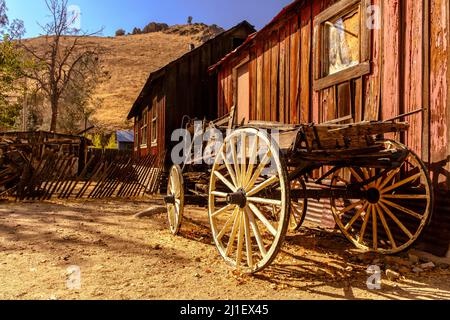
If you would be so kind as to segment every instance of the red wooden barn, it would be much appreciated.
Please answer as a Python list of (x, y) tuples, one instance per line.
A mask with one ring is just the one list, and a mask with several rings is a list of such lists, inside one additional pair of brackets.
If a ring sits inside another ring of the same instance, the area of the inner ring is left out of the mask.
[(254, 27), (245, 21), (222, 33), (162, 68), (150, 74), (146, 83), (129, 114), (128, 119), (134, 119), (135, 127), (135, 143), (134, 148), (136, 156), (144, 156), (148, 154), (164, 154), (165, 150), (171, 150), (171, 137), (174, 130), (181, 128), (182, 120), (185, 115), (192, 118), (205, 119), (214, 119), (217, 115), (217, 76), (208, 74), (208, 67), (217, 62), (224, 56), (242, 44), (249, 35), (255, 32)]
[[(237, 107), (238, 121), (256, 120), (275, 121), (286, 123), (319, 123), (351, 115), (355, 122), (363, 120), (384, 120), (422, 108), (423, 112), (404, 119), (411, 123), (411, 130), (406, 134), (395, 137), (415, 150), (427, 163), (431, 171), (437, 196), (433, 221), (421, 246), (442, 256), (447, 253), (450, 236), (450, 82), (450, 1), (443, 0), (298, 0), (287, 7), (259, 32), (249, 37), (246, 42), (210, 69), (218, 74), (218, 94), (219, 116), (227, 114), (233, 105)], [(327, 204), (312, 205), (310, 218), (325, 225), (329, 224), (331, 216), (326, 213)]]

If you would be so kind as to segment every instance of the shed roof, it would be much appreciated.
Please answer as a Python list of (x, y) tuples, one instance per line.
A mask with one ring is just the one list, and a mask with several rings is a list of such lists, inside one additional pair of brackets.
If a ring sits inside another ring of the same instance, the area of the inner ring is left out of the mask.
[(222, 59), (218, 62), (209, 68), (210, 72), (214, 71), (224, 63), (236, 56), (240, 52), (250, 45), (253, 41), (255, 39), (264, 33), (268, 29), (279, 21), (287, 14), (297, 6), (301, 4), (305, 3), (305, 0), (295, 0), (294, 2), (285, 7), (274, 17), (270, 23), (269, 23), (259, 31), (249, 36), (245, 42), (240, 46), (228, 54)]
[(185, 54), (179, 58), (171, 62), (157, 71), (151, 73), (147, 81), (138, 97), (130, 111), (128, 116), (128, 120), (136, 116), (139, 109), (147, 93), (150, 89), (153, 82), (164, 75), (166, 70), (170, 67), (176, 64), (182, 63), (195, 54), (201, 50), (201, 48), (207, 45), (217, 39), (226, 36), (231, 33), (242, 27), (246, 27), (255, 31), (254, 27), (249, 22), (244, 20), (232, 28), (219, 34), (215, 37), (207, 41), (201, 45)]

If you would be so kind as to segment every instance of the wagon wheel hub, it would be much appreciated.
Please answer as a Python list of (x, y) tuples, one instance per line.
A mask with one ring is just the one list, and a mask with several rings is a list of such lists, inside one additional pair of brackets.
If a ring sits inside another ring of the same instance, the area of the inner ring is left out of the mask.
[(175, 205), (176, 201), (175, 194), (173, 194), (173, 193), (169, 195), (164, 197), (164, 201), (166, 205)]
[(242, 189), (241, 189), (234, 193), (232, 193), (227, 195), (227, 203), (230, 205), (236, 205), (240, 207), (242, 209), (246, 207), (247, 203), (247, 197), (245, 191)]
[(372, 204), (376, 204), (380, 201), (381, 197), (380, 191), (378, 189), (374, 188), (371, 188), (367, 190), (367, 200)]

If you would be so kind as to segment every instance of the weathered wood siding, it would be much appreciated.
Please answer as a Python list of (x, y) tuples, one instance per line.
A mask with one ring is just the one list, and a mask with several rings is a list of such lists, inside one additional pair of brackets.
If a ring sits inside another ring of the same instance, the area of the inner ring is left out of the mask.
[(340, 1), (330, 0), (299, 1), (262, 31), (235, 55), (225, 60), (219, 68), (219, 101), (219, 116), (229, 112), (234, 103), (233, 68), (245, 58), (249, 57), (250, 83), (250, 112), (251, 120), (277, 121), (294, 124), (332, 120), (351, 113), (355, 121), (387, 119), (424, 107), (424, 115), (417, 114), (406, 119), (412, 125), (408, 133), (389, 137), (398, 139), (418, 153), (430, 167), (437, 197), (437, 203), (434, 219), (439, 225), (429, 228), (442, 239), (442, 230), (447, 228), (447, 236), (450, 243), (450, 204), (448, 200), (450, 189), (450, 54), (449, 50), (450, 36), (450, 4), (448, 0), (372, 0), (371, 4), (380, 7), (379, 28), (371, 31), (370, 62), (371, 70), (370, 74), (341, 83), (319, 91), (313, 90), (314, 50), (314, 24), (316, 16), (331, 5)]

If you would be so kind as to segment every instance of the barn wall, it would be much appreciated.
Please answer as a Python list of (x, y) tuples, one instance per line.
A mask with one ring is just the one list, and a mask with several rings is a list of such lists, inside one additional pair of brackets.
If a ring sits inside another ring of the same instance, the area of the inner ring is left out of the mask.
[(384, 120), (424, 107), (424, 115), (417, 114), (406, 119), (412, 126), (406, 134), (389, 136), (405, 143), (421, 156), (429, 166), (433, 177), (437, 200), (433, 221), (425, 238), (425, 246), (440, 250), (441, 255), (450, 241), (450, 204), (448, 200), (450, 187), (450, 106), (449, 11), (450, 4), (448, 0), (372, 0), (371, 3), (381, 8), (380, 29), (371, 31), (371, 43), (370, 52), (371, 70), (370, 74), (318, 91), (313, 90), (312, 85), (314, 62), (313, 37), (315, 16), (337, 1), (325, 0), (300, 2), (276, 22), (258, 34), (254, 40), (233, 58), (225, 61), (219, 69), (218, 91), (219, 115), (226, 115), (234, 104), (233, 69), (244, 57), (249, 57), (250, 83), (250, 112), (251, 120), (277, 121), (295, 124), (313, 122), (318, 123), (338, 118), (352, 111), (354, 121), (369, 120)]
[(429, 97), (429, 123), (425, 123), (428, 128), (424, 133), (424, 141), (430, 145), (428, 154), (434, 187), (436, 192), (436, 206), (432, 222), (426, 234), (423, 245), (425, 249), (439, 255), (444, 255), (446, 251), (449, 258), (450, 256), (449, 246), (450, 240), (450, 133), (449, 127), (450, 119), (450, 54), (449, 50), (450, 38), (450, 4), (448, 0), (430, 0), (429, 59), (429, 80), (429, 86), (427, 86)]

